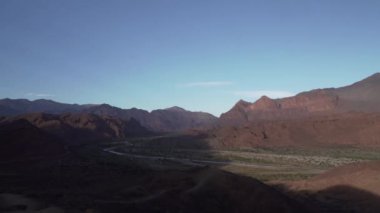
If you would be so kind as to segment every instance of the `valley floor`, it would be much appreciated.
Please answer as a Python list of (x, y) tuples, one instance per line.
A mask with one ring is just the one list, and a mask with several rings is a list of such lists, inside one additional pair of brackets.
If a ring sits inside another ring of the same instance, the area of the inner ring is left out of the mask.
[(266, 148), (237, 148), (233, 149), (183, 148), (177, 148), (171, 142), (166, 146), (161, 143), (159, 147), (152, 146), (154, 139), (146, 138), (142, 139), (120, 142), (106, 147), (104, 151), (131, 159), (140, 160), (145, 160), (149, 162), (171, 161), (183, 164), (198, 166), (213, 166), (229, 172), (256, 178), (262, 181), (299, 180), (314, 176), (336, 167), (353, 163), (380, 160), (380, 150), (374, 149), (361, 149), (348, 147), (326, 148), (274, 148), (270, 149)]
[(168, 143), (162, 143), (154, 147), (155, 138), (140, 138), (121, 142), (93, 144), (71, 147), (65, 155), (47, 159), (27, 159), (23, 161), (0, 162), (0, 211), (5, 212), (117, 212), (252, 212), (252, 208), (259, 212), (361, 212), (352, 208), (346, 208), (346, 200), (324, 200), (326, 196), (321, 197), (313, 191), (307, 192), (296, 191), (286, 188), (288, 181), (302, 181), (335, 167), (356, 162), (379, 160), (380, 154), (375, 150), (366, 150), (349, 148), (335, 149), (244, 149), (215, 150), (207, 147), (188, 147), (173, 142), (173, 138), (168, 138)]

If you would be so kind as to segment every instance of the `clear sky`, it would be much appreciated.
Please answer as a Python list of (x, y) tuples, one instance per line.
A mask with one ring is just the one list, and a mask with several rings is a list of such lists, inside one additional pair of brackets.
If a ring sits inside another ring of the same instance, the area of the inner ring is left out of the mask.
[(306, 90), (347, 85), (380, 71), (380, 0), (374, 0), (231, 0), (82, 0), (0, 0), (0, 97), (36, 99), (43, 98), (70, 103), (107, 103), (123, 108), (135, 107), (149, 110), (168, 107), (176, 105), (194, 111), (206, 111), (218, 115), (232, 107), (239, 99), (253, 101), (264, 94), (274, 98), (291, 95)]

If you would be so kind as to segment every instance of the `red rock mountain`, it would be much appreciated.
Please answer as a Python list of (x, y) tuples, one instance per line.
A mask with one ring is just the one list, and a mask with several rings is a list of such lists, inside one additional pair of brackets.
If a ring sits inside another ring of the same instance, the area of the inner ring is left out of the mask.
[(307, 148), (320, 147), (339, 147), (343, 146), (356, 147), (380, 147), (380, 113), (340, 113), (335, 115), (313, 116), (301, 119), (283, 120), (266, 120), (254, 121), (238, 126), (231, 126), (227, 125), (208, 131), (208, 140), (211, 147), (223, 148), (224, 147), (303, 147)]
[(252, 121), (263, 120), (294, 119), (318, 115), (327, 115), (337, 113), (341, 113), (353, 111), (360, 112), (380, 112), (380, 73), (377, 73), (363, 80), (348, 86), (339, 88), (319, 89), (300, 93), (295, 96), (281, 99), (271, 99), (265, 96), (253, 103), (246, 102), (241, 100), (229, 111), (221, 115), (220, 122), (223, 125), (232, 125), (241, 124)]
[(142, 126), (133, 118), (127, 121), (109, 117), (83, 113), (77, 114), (68, 113), (59, 115), (42, 113), (32, 113), (13, 117), (3, 118), (0, 122), (5, 128), (9, 124), (20, 122), (25, 122), (37, 129), (55, 137), (65, 142), (70, 143), (106, 140), (123, 139), (129, 137), (152, 135), (152, 133)]
[(93, 105), (88, 105), (68, 104), (60, 103), (49, 100), (39, 100), (31, 101), (23, 99), (2, 99), (0, 102), (0, 116), (20, 115), (20, 114), (40, 112), (53, 114), (70, 113), (89, 113), (104, 116), (110, 116), (119, 119), (128, 120), (132, 118), (138, 121), (142, 125), (152, 131), (161, 132), (165, 132), (180, 131), (192, 128), (201, 128), (213, 126), (216, 122), (217, 118), (209, 113), (188, 111), (178, 107), (174, 107), (160, 110), (154, 110), (150, 112), (143, 110), (134, 108), (130, 109), (122, 109), (107, 104)]

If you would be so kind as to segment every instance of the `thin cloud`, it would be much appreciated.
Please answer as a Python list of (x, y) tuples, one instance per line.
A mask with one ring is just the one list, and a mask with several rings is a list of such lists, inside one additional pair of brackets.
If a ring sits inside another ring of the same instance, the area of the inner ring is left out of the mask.
[(279, 98), (281, 98), (293, 96), (296, 95), (292, 92), (286, 91), (280, 91), (262, 90), (256, 90), (254, 91), (238, 91), (234, 92), (235, 95), (240, 97), (242, 98), (257, 99), (265, 95), (266, 96), (267, 96), (274, 99)]
[(26, 96), (33, 97), (37, 97), (41, 98), (48, 97), (55, 97), (55, 95), (43, 93), (27, 93)]
[(206, 81), (204, 82), (192, 82), (184, 84), (182, 84), (182, 86), (187, 87), (216, 87), (232, 85), (233, 83), (234, 82), (226, 81)]

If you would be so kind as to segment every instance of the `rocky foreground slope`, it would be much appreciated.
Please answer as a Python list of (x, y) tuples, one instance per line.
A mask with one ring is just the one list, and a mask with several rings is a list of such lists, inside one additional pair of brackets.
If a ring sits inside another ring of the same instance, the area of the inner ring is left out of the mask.
[(17, 119), (10, 121), (0, 121), (0, 159), (5, 160), (18, 160), (44, 156), (51, 156), (63, 154), (65, 151), (65, 145), (56, 137), (44, 131), (33, 125), (29, 122), (23, 119)]
[(377, 161), (373, 162), (366, 162), (356, 163), (339, 167), (307, 180), (291, 182), (277, 183), (286, 192), (302, 202), (306, 200), (313, 200), (313, 203), (319, 206), (329, 206), (330, 208), (328, 212), (351, 212), (372, 213), (376, 213), (380, 211), (380, 186), (379, 182), (380, 174), (380, 162)]

